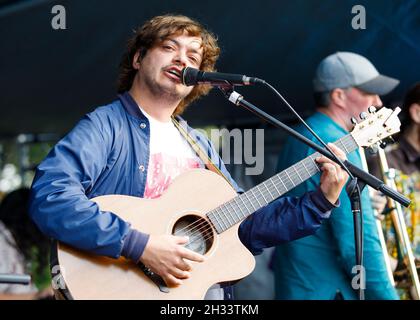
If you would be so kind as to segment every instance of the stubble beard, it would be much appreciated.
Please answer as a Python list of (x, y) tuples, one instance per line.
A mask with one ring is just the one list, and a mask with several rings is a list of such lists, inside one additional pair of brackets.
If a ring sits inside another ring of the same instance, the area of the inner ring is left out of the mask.
[(146, 76), (144, 80), (146, 85), (149, 89), (152, 94), (160, 100), (165, 100), (172, 104), (180, 101), (185, 98), (186, 95), (180, 94), (182, 93), (177, 92), (175, 88), (170, 88), (158, 83), (158, 82), (151, 78)]

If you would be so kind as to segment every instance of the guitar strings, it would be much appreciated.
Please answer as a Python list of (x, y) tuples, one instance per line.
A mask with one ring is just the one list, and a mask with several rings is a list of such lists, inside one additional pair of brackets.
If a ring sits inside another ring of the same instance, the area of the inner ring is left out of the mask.
[[(210, 230), (212, 229), (211, 227), (212, 221), (210, 217), (209, 216), (209, 221), (201, 217), (199, 217), (201, 218), (179, 230), (175, 233), (175, 235), (179, 235), (185, 231), (185, 233), (194, 236), (197, 232), (201, 233), (203, 226), (210, 224)], [(237, 204), (235, 200), (241, 196), (239, 195), (238, 195), (227, 202), (216, 208), (210, 211), (207, 215), (208, 216), (212, 214), (216, 219), (217, 220), (219, 220), (218, 217), (222, 219), (220, 214), (216, 212), (219, 210), (221, 214), (223, 214), (225, 218), (227, 218), (226, 214), (224, 212), (223, 206), (225, 206), (228, 211), (227, 204), (229, 204), (234, 201), (239, 211), (240, 209), (239, 204)], [(238, 210), (235, 210), (233, 205), (231, 205), (234, 213)], [(254, 198), (256, 198), (255, 194), (254, 196), (253, 194)], [(246, 206), (245, 202), (242, 200), (245, 205)], [(245, 216), (240, 219), (247, 217)], [(235, 215), (239, 218), (237, 214)], [(228, 228), (232, 226), (231, 224)]]
[[(200, 235), (204, 234), (204, 242), (213, 237), (211, 224), (205, 219), (200, 217), (201, 218), (188, 225), (175, 233), (177, 235), (186, 230), (186, 234), (190, 237), (189, 241), (186, 246), (201, 239)], [(208, 213), (214, 215), (216, 219), (220, 218), (223, 223), (223, 218), (217, 212), (218, 209), (227, 220), (227, 224), (222, 223), (229, 227), (223, 229), (223, 232), (238, 222), (231, 224), (228, 217), (230, 213), (227, 204), (231, 204), (233, 211), (231, 212), (237, 212), (231, 202), (235, 202), (235, 203), (241, 213), (241, 210), (238, 204), (235, 200), (241, 196), (239, 195), (222, 205)], [(309, 158), (313, 159), (319, 156), (319, 153), (314, 153), (307, 158), (292, 166), (290, 168), (294, 167), (296, 173), (292, 173), (287, 175), (289, 179), (298, 177), (302, 180), (301, 176), (299, 173), (299, 164)], [(344, 139), (351, 135), (349, 135), (338, 140), (335, 144), (341, 143), (343, 151), (347, 153), (352, 152), (348, 149), (353, 149), (354, 143), (353, 141), (349, 141)], [(270, 202), (275, 199), (267, 201), (264, 195), (269, 196), (268, 199), (273, 198), (271, 191), (278, 190), (273, 181), (271, 181), (274, 187), (268, 187), (265, 183), (264, 185), (267, 191), (258, 190), (262, 196), (265, 202)], [(282, 178), (278, 176), (284, 172), (280, 172), (280, 173), (267, 180), (267, 181), (273, 178)], [(228, 215), (226, 215), (222, 207), (222, 206), (226, 207)], [(251, 193), (257, 201), (259, 203), (258, 199), (252, 191)], [(255, 190), (259, 188), (263, 184), (259, 184)], [(245, 201), (241, 199), (247, 209)], [(303, 164), (305, 171), (309, 172)], [(206, 232), (211, 234), (206, 237)], [(297, 185), (292, 184), (292, 188)], [(317, 165), (316, 167), (319, 172)]]

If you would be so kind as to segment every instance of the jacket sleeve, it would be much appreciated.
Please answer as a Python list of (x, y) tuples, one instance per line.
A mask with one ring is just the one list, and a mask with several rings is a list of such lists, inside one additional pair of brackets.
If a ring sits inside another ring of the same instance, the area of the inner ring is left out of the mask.
[(337, 207), (327, 200), (319, 188), (315, 191), (306, 193), (301, 197), (282, 197), (257, 211), (241, 223), (239, 230), (239, 236), (244, 245), (255, 255), (262, 253), (263, 249), (301, 238), (315, 233), (321, 225), (323, 220), (329, 218), (332, 208)]
[(110, 134), (100, 125), (96, 114), (88, 114), (77, 124), (75, 128), (54, 147), (43, 162), (38, 166), (31, 189), (29, 212), (32, 218), (42, 232), (51, 237), (80, 249), (86, 250), (96, 254), (117, 258), (121, 253), (124, 240), (129, 232), (129, 224), (111, 212), (100, 211), (98, 205), (86, 196), (94, 183), (106, 167), (110, 146)]

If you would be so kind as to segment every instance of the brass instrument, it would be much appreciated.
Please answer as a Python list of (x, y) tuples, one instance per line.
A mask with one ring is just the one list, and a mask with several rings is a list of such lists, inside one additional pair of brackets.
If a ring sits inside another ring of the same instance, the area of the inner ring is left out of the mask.
[[(413, 253), (401, 204), (388, 197), (388, 207), (390, 210), (390, 214), (393, 225), (395, 229), (398, 241), (401, 251), (403, 257), (403, 261), (409, 272), (413, 287), (411, 293), (413, 300), (420, 300), (420, 287), (419, 278), (415, 263), (415, 258)], [(392, 189), (397, 190), (397, 187), (395, 181), (395, 169), (389, 168), (385, 153), (385, 152), (382, 148), (378, 148), (378, 152), (381, 172), (382, 172), (384, 182)], [(390, 264), (390, 259), (385, 241), (381, 222), (377, 219), (377, 227), (382, 249), (387, 267), (388, 274), (392, 283), (395, 285), (395, 281)], [(366, 170), (368, 169), (364, 152), (364, 150), (360, 149), (361, 158)], [(368, 188), (370, 192), (374, 191), (370, 188)]]
[[(409, 271), (414, 289), (413, 295), (413, 299), (420, 300), (420, 286), (419, 279), (415, 263), (415, 260), (410, 241), (407, 230), (407, 227), (405, 222), (403, 210), (400, 204), (392, 199), (388, 199), (388, 206), (393, 209), (390, 213), (393, 224), (396, 231), (399, 242), (401, 244), (402, 254), (404, 258), (404, 262)], [(389, 168), (384, 149), (379, 148), (378, 153), (384, 181), (387, 185), (395, 190), (397, 189), (395, 181), (395, 170), (390, 168)]]

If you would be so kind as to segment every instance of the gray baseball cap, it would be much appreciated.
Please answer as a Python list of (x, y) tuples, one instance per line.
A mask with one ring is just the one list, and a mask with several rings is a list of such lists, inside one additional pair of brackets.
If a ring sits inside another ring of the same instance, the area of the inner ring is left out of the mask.
[(336, 88), (341, 88), (356, 87), (366, 92), (380, 95), (384, 95), (390, 92), (399, 84), (399, 80), (386, 76), (380, 74), (370, 61), (361, 55), (350, 52), (337, 52), (327, 57), (321, 61), (317, 68), (313, 84), (315, 92), (325, 92), (330, 91)]

